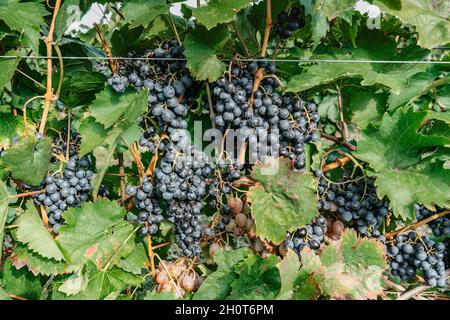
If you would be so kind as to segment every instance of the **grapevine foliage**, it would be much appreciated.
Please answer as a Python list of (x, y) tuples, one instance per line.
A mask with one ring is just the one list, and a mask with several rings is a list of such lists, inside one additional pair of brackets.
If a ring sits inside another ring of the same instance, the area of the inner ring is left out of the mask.
[(105, 17), (92, 26), (73, 27), (82, 16), (93, 12), (88, 1), (68, 0), (32, 1), (4, 0), (0, 6), (0, 299), (115, 299), (138, 300), (171, 299), (392, 299), (423, 283), (434, 297), (448, 299), (450, 256), (450, 33), (449, 10), (444, 1), (268, 0), (208, 0), (198, 6), (169, 0), (100, 1)]

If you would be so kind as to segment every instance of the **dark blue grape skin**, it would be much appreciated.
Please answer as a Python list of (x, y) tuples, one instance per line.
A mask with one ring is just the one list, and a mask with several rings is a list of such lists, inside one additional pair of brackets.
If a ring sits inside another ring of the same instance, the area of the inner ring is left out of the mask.
[[(293, 161), (294, 169), (303, 171), (305, 164), (304, 144), (321, 138), (316, 134), (319, 119), (315, 105), (308, 110), (306, 106), (311, 105), (289, 94), (280, 95), (277, 91), (279, 84), (269, 77), (262, 81), (261, 86), (264, 90), (258, 90), (254, 92), (253, 109), (251, 109), (249, 103), (253, 90), (253, 80), (258, 67), (264, 68), (266, 74), (270, 75), (276, 71), (274, 64), (263, 62), (245, 64), (231, 64), (231, 72), (235, 77), (230, 80), (226, 77), (219, 78), (215, 83), (211, 84), (212, 100), (215, 113), (215, 124), (217, 128), (225, 132), (226, 128), (239, 129), (244, 133), (250, 143), (256, 146), (260, 152), (252, 154), (256, 160), (263, 160), (268, 156), (264, 154), (261, 144), (255, 143), (259, 132), (268, 133), (267, 145), (265, 150), (274, 156), (280, 155)], [(209, 109), (209, 102), (204, 98), (205, 109)]]
[[(110, 77), (109, 82), (114, 91), (120, 94), (124, 92), (126, 88), (131, 87), (137, 90), (145, 89), (149, 91), (148, 102), (148, 114), (155, 118), (159, 130), (168, 132), (171, 137), (180, 136), (176, 132), (181, 129), (187, 129), (187, 122), (183, 119), (187, 114), (192, 105), (195, 103), (195, 90), (193, 90), (193, 81), (189, 74), (186, 64), (182, 59), (169, 63), (163, 60), (146, 60), (147, 57), (154, 58), (184, 58), (184, 49), (180, 47), (176, 39), (172, 39), (162, 43), (160, 47), (153, 50), (145, 50), (142, 60), (138, 59), (119, 61), (119, 67), (117, 73)], [(139, 141), (139, 145), (146, 148), (153, 153), (155, 148), (155, 144), (161, 139), (156, 131), (154, 125), (143, 117), (140, 122), (140, 124), (144, 131)], [(136, 58), (135, 52), (128, 52), (129, 57)], [(164, 149), (164, 144), (160, 144), (160, 148)], [(169, 71), (171, 76), (167, 77)]]
[[(77, 154), (78, 152), (78, 146), (74, 145), (80, 142), (78, 134), (73, 129), (72, 136), (74, 139), (70, 141), (69, 148), (69, 152), (72, 156), (67, 163), (62, 175), (58, 173), (46, 176), (42, 182), (40, 189), (45, 189), (45, 193), (34, 195), (32, 200), (38, 205), (43, 204), (46, 208), (47, 216), (48, 214), (50, 224), (54, 233), (57, 234), (60, 227), (63, 223), (63, 212), (70, 208), (79, 207), (82, 203), (88, 199), (88, 195), (92, 188), (92, 179), (93, 175), (89, 168), (91, 164), (89, 157), (83, 157), (80, 159)], [(56, 139), (54, 141), (53, 151), (65, 155), (67, 146), (65, 141), (62, 149), (60, 140)]]
[(286, 249), (293, 249), (301, 257), (301, 252), (305, 247), (309, 247), (313, 250), (318, 250), (323, 242), (325, 241), (325, 235), (327, 231), (327, 219), (323, 216), (318, 216), (309, 224), (303, 227), (292, 233), (288, 233), (285, 240), (282, 246)]
[(319, 180), (318, 193), (322, 201), (321, 210), (326, 211), (332, 211), (338, 213), (343, 221), (352, 226), (363, 236), (367, 236), (380, 238), (381, 234), (379, 230), (389, 211), (389, 203), (387, 199), (379, 199), (377, 193), (373, 178), (355, 177), (351, 177), (349, 172), (344, 172), (339, 180), (334, 184), (320, 175)]
[(393, 276), (398, 277), (403, 281), (415, 276), (420, 271), (423, 275), (428, 285), (443, 287), (445, 286), (445, 271), (446, 247), (444, 243), (440, 242), (436, 242), (430, 239), (426, 236), (421, 236), (413, 231), (407, 232), (409, 233), (397, 235), (395, 239), (391, 240), (386, 244), (388, 256), (390, 261), (391, 273)]
[[(450, 217), (447, 215), (433, 220), (428, 223), (435, 237), (445, 237), (450, 236)], [(444, 209), (437, 207), (436, 211), (432, 211), (419, 204), (415, 204), (415, 213), (417, 220), (422, 220), (435, 214), (443, 211), (448, 209)]]
[[(228, 125), (235, 128), (248, 129), (253, 137), (258, 130), (278, 130), (280, 121), (284, 119), (283, 125), (285, 129), (278, 137), (271, 140), (270, 147), (278, 152), (292, 150), (285, 156), (292, 160), (295, 169), (303, 170), (305, 166), (304, 144), (317, 139), (317, 126), (320, 119), (315, 107), (291, 95), (282, 95), (277, 92), (279, 85), (273, 78), (268, 77), (261, 82), (261, 90), (255, 91), (255, 98), (262, 102), (259, 109), (252, 111), (248, 102), (252, 91), (254, 74), (259, 67), (264, 68), (264, 72), (269, 75), (277, 72), (274, 64), (263, 62), (250, 62), (245, 68), (235, 67), (231, 70), (234, 76), (231, 82), (222, 77), (211, 86), (214, 106), (217, 110), (216, 119), (217, 127), (222, 130)], [(138, 122), (144, 130), (138, 144), (153, 154), (157, 148), (161, 154), (171, 154), (170, 144), (179, 145), (186, 137), (184, 130), (188, 127), (185, 118), (192, 105), (193, 97), (191, 91), (195, 84), (189, 74), (184, 61), (174, 63), (165, 61), (136, 59), (120, 62), (117, 74), (111, 77), (110, 84), (116, 92), (121, 93), (130, 88), (149, 91), (148, 107), (150, 112)], [(199, 214), (191, 212), (203, 196), (211, 195), (215, 198), (232, 192), (231, 182), (240, 179), (245, 171), (242, 165), (237, 168), (234, 163), (220, 171), (225, 182), (224, 186), (198, 185), (186, 191), (185, 184), (177, 182), (190, 180), (191, 175), (181, 171), (171, 170), (174, 159), (167, 159), (165, 166), (163, 162), (158, 164), (153, 185), (156, 199), (169, 205), (167, 218), (173, 221), (178, 244), (181, 248), (195, 255), (200, 251), (198, 246), (191, 247), (199, 242), (196, 236), (201, 230), (193, 231), (194, 237), (188, 236), (178, 228), (176, 222), (182, 219), (191, 221), (194, 225), (198, 223), (193, 217)], [(183, 48), (174, 40), (165, 42), (158, 49), (145, 51), (144, 57), (184, 58)], [(167, 132), (172, 143), (165, 141), (158, 145), (160, 131)], [(202, 181), (210, 176), (213, 169), (195, 173)], [(152, 208), (140, 203), (136, 206), (138, 211), (143, 210), (150, 212)], [(146, 200), (142, 194), (136, 191), (136, 195), (131, 195), (141, 202)], [(155, 130), (154, 124), (146, 120), (152, 118), (159, 128)], [(171, 74), (171, 80), (166, 76), (169, 70)], [(178, 179), (173, 178), (173, 173), (177, 173)], [(136, 57), (135, 53), (130, 53), (129, 57)], [(292, 122), (285, 122), (292, 117)], [(149, 227), (155, 224), (148, 222)], [(263, 156), (257, 155), (261, 161)], [(165, 181), (171, 178), (175, 181)]]
[(276, 32), (280, 38), (285, 39), (289, 38), (292, 34), (294, 32), (304, 27), (305, 25), (304, 11), (303, 7), (294, 6), (290, 10), (290, 12), (282, 11), (279, 13), (277, 17), (273, 27)]

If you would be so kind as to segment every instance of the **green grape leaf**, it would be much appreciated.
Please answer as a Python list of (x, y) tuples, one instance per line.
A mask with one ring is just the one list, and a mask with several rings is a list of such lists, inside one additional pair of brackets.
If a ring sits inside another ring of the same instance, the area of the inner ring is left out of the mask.
[(40, 2), (21, 2), (18, 0), (5, 0), (0, 2), (0, 20), (2, 20), (12, 29), (23, 35), (24, 43), (30, 47), (35, 53), (39, 53), (39, 41), (41, 38), (41, 26), (45, 24), (43, 17), (47, 15), (48, 13)]
[(449, 181), (443, 177), (448, 177), (450, 171), (444, 169), (440, 162), (432, 162), (428, 159), (422, 159), (422, 155), (429, 150), (449, 144), (449, 137), (438, 133), (424, 134), (419, 131), (423, 123), (430, 114), (426, 112), (415, 112), (410, 108), (406, 110), (398, 109), (393, 115), (385, 114), (379, 128), (370, 126), (362, 132), (362, 137), (358, 144), (358, 150), (355, 154), (358, 158), (369, 163), (375, 172), (377, 190), (379, 197), (388, 196), (395, 216), (399, 216), (406, 220), (415, 220), (413, 208), (415, 202), (427, 205), (439, 204), (443, 206), (449, 201)]
[[(430, 91), (432, 86), (434, 86), (435, 80), (438, 75), (436, 72), (427, 71), (415, 75), (407, 80), (403, 89), (397, 94), (391, 93), (387, 102), (389, 106), (389, 111), (393, 111), (399, 107), (415, 100)], [(447, 80), (450, 82), (450, 79)]]
[(4, 165), (11, 173), (12, 177), (25, 183), (35, 186), (40, 184), (47, 173), (48, 168), (51, 156), (51, 139), (47, 137), (39, 140), (36, 139), (33, 133), (33, 136), (22, 137), (18, 143), (9, 148), (4, 156), (0, 160), (0, 164)]
[(187, 65), (194, 77), (198, 80), (208, 80), (210, 83), (216, 80), (221, 76), (222, 76), (226, 68), (225, 64), (218, 59), (214, 51), (216, 47), (217, 47), (227, 39), (228, 31), (225, 26), (220, 26), (209, 31), (202, 27), (198, 27), (194, 32), (189, 33), (185, 40), (185, 53), (187, 60)]
[[(0, 61), (0, 93), (3, 92), (3, 88), (9, 84), (15, 72), (19, 59), (9, 58), (1, 58)], [(13, 51), (9, 51), (4, 54), (7, 56), (11, 55), (12, 56), (17, 55), (17, 52)], [(1, 9), (1, 4), (0, 6), (0, 11)]]
[(381, 122), (383, 114), (386, 108), (386, 104), (387, 96), (384, 92), (380, 93), (376, 93), (371, 90), (360, 88), (350, 87), (344, 91), (350, 100), (348, 108), (351, 113), (351, 119), (360, 129), (364, 129), (370, 124), (379, 125)]
[[(411, 167), (404, 170), (396, 170), (394, 169), (381, 171), (375, 174), (376, 178), (375, 183), (379, 197), (387, 196), (390, 200), (390, 204), (396, 217), (400, 216), (405, 220), (414, 221), (416, 218), (414, 211), (414, 203), (420, 203), (429, 207), (433, 206), (448, 207), (450, 203), (450, 170), (444, 168), (443, 162), (435, 161), (435, 162), (422, 164)], [(446, 151), (447, 156), (450, 154)]]
[(381, 243), (373, 239), (364, 239), (358, 238), (355, 230), (345, 230), (340, 241), (333, 242), (325, 247), (319, 256), (314, 251), (309, 248), (304, 248), (301, 253), (302, 261), (302, 266), (297, 278), (294, 282), (295, 288), (294, 299), (316, 299), (321, 295), (339, 299), (376, 299), (379, 295), (383, 293), (382, 278), (383, 271), (387, 267), (384, 257), (384, 251)]
[(43, 294), (43, 290), (40, 279), (41, 278), (33, 276), (30, 272), (23, 268), (18, 270), (11, 265), (11, 260), (7, 259), (4, 263), (2, 270), (2, 277), (3, 289), (9, 294), (13, 294), (20, 297), (31, 300), (39, 300)]
[(65, 106), (73, 108), (78, 106), (90, 104), (95, 98), (98, 93), (102, 91), (105, 85), (106, 78), (102, 73), (83, 70), (75, 70), (77, 71), (68, 72), (64, 77), (59, 101), (60, 100)]
[[(6, 148), (10, 145), (13, 138), (19, 136), (23, 135), (25, 128), (23, 120), (23, 117), (16, 117), (8, 113), (0, 113), (0, 148)], [(28, 132), (33, 132), (35, 129), (32, 123), (28, 123), (27, 128)]]
[(150, 1), (146, 0), (130, 0), (126, 1), (121, 9), (121, 12), (124, 16), (127, 21), (131, 23), (131, 27), (135, 27), (141, 25), (145, 27), (149, 25), (154, 19), (160, 15), (169, 13), (169, 6), (167, 5), (165, 0), (154, 0)]
[[(366, 62), (362, 63), (333, 63), (320, 62), (306, 67), (304, 71), (291, 77), (286, 86), (286, 90), (294, 92), (304, 91), (318, 86), (322, 86), (330, 84), (342, 79), (352, 78), (361, 79), (361, 85), (366, 86), (371, 86), (376, 84), (380, 84), (390, 88), (393, 93), (398, 94), (404, 89), (409, 78), (420, 72), (424, 72), (428, 67), (423, 64), (383, 64)], [(399, 52), (395, 52), (396, 42), (377, 31), (371, 30), (370, 36), (366, 33), (361, 33), (358, 37), (358, 48), (348, 47), (341, 49), (330, 49), (326, 46), (320, 46), (309, 59), (330, 60), (360, 60), (364, 61), (379, 60), (423, 60), (429, 53), (428, 51), (414, 47), (407, 47), (403, 50)]]
[(425, 135), (418, 132), (427, 114), (426, 112), (415, 112), (410, 108), (406, 110), (398, 109), (393, 115), (385, 114), (379, 128), (371, 126), (363, 131), (361, 140), (358, 143), (357, 157), (369, 163), (371, 167), (378, 171), (391, 169), (394, 170), (404, 169), (420, 161), (420, 154), (426, 149), (445, 145), (450, 143), (450, 140), (442, 137), (430, 135)]
[(231, 285), (233, 281), (238, 277), (232, 270), (227, 270), (223, 268), (220, 268), (214, 272), (207, 277), (193, 297), (193, 300), (220, 300), (225, 299), (231, 290)]
[(73, 292), (78, 291), (81, 286), (81, 291), (74, 295), (69, 296), (61, 292), (60, 288), (61, 284), (56, 284), (52, 294), (52, 300), (100, 300), (107, 299), (108, 296), (119, 293), (128, 287), (133, 286), (140, 286), (143, 280), (142, 276), (137, 276), (115, 267), (105, 270), (99, 270), (91, 263), (87, 263), (83, 283), (74, 288)]
[(222, 23), (227, 23), (232, 21), (236, 18), (236, 14), (252, 2), (251, 0), (211, 0), (205, 5), (203, 5), (197, 8), (192, 8), (192, 12), (199, 24), (204, 25), (208, 30)]
[(82, 267), (80, 267), (72, 274), (58, 286), (57, 290), (60, 292), (64, 293), (66, 296), (70, 296), (75, 295), (86, 289), (88, 281), (87, 277), (84, 276)]
[(393, 10), (400, 10), (402, 9), (402, 5), (401, 0), (376, 0), (375, 2), (383, 3), (385, 6)]
[(329, 30), (329, 24), (327, 18), (323, 13), (323, 12), (319, 10), (315, 10), (312, 16), (311, 24), (312, 32), (312, 36), (311, 36), (315, 46), (317, 46), (320, 42), (327, 34)]
[(110, 131), (103, 145), (98, 147), (94, 151), (94, 155), (96, 159), (96, 169), (97, 173), (94, 176), (92, 184), (93, 188), (92, 193), (94, 198), (96, 198), (104, 176), (113, 161), (115, 151), (119, 143), (121, 145), (123, 141), (127, 142), (130, 147), (132, 142), (138, 140), (141, 132), (139, 126), (135, 123), (131, 123), (127, 120), (124, 119), (114, 125), (114, 126)]
[(127, 256), (120, 260), (116, 266), (128, 272), (139, 275), (141, 274), (143, 267), (144, 269), (148, 260), (147, 251), (142, 243), (136, 243), (135, 247), (131, 253)]
[(341, 246), (343, 262), (349, 272), (356, 271), (362, 268), (367, 268), (370, 266), (375, 266), (382, 269), (386, 268), (386, 264), (384, 254), (383, 245), (379, 242), (373, 239), (365, 238), (358, 238), (356, 231), (352, 229), (346, 229), (342, 235), (342, 242)]
[(60, 40), (64, 34), (74, 21), (78, 21), (83, 15), (81, 11), (79, 5), (81, 0), (65, 0), (61, 5), (60, 9), (56, 18), (55, 25), (55, 36)]
[(323, 12), (323, 14), (331, 20), (331, 19), (335, 18), (345, 11), (352, 8), (355, 4), (355, 1), (351, 0), (317, 0), (315, 4), (315, 9)]
[(36, 276), (39, 275), (48, 275), (46, 276), (63, 274), (71, 271), (69, 267), (65, 262), (54, 260), (56, 259), (51, 258), (46, 258), (32, 251), (27, 249), (26, 245), (19, 243), (14, 250), (14, 251), (10, 258), (13, 266), (17, 269), (22, 269), (20, 268), (25, 267), (32, 273)]
[(318, 278), (317, 274), (320, 274), (323, 270), (319, 256), (316, 255), (313, 250), (306, 246), (301, 252), (302, 265), (295, 280), (294, 279), (293, 285), (294, 293), (292, 297), (295, 300), (313, 300), (318, 299), (322, 292), (318, 282)]
[(264, 259), (256, 255), (250, 255), (250, 256), (235, 266), (235, 272), (240, 276), (231, 283), (232, 290), (229, 298), (233, 300), (243, 300), (247, 299), (252, 300), (257, 300), (274, 299), (281, 289), (281, 281), (279, 272), (276, 263), (278, 258), (274, 255)]
[(230, 269), (238, 263), (247, 257), (250, 253), (249, 249), (245, 248), (241, 248), (231, 251), (227, 251), (223, 249), (220, 249), (216, 251), (213, 258), (215, 263), (217, 264), (219, 268), (226, 269)]
[(65, 260), (63, 254), (54, 239), (44, 225), (36, 209), (32, 204), (28, 204), (28, 206), (24, 213), (17, 218), (15, 223), (17, 226), (17, 236), (18, 240), (28, 245), (28, 248), (34, 252), (45, 258), (52, 259), (59, 261)]
[(81, 120), (78, 132), (81, 136), (81, 141), (79, 153), (80, 157), (85, 155), (93, 151), (97, 147), (103, 144), (107, 136), (108, 132), (103, 125), (95, 121), (94, 117), (86, 117)]
[(402, 0), (402, 6), (401, 10), (397, 10), (388, 6), (381, 4), (380, 5), (381, 10), (398, 17), (403, 23), (407, 23), (415, 26), (418, 37), (418, 44), (423, 47), (430, 49), (448, 44), (450, 41), (450, 21), (447, 20), (450, 13), (450, 9), (447, 1), (432, 1), (410, 0)]
[(252, 216), (255, 221), (257, 235), (262, 238), (267, 239), (275, 243), (280, 243), (284, 240), (286, 232), (291, 232), (309, 223), (318, 214), (317, 209), (315, 192), (317, 183), (312, 174), (295, 172), (291, 168), (289, 160), (280, 158), (274, 159), (266, 165), (257, 165), (253, 168), (252, 177), (259, 182), (248, 191), (248, 197), (252, 210)]
[(293, 294), (294, 282), (298, 275), (300, 267), (300, 263), (298, 255), (292, 250), (289, 250), (283, 260), (277, 264), (279, 271), (281, 279), (281, 288), (278, 294), (277, 299), (282, 300), (287, 300), (291, 298)]
[(448, 124), (450, 124), (450, 114), (446, 112), (442, 112), (428, 111), (427, 114), (426, 119), (443, 121), (444, 122)]
[(130, 254), (134, 247), (133, 237), (134, 231), (131, 224), (123, 220), (127, 212), (116, 201), (98, 200), (93, 203), (83, 203), (80, 208), (72, 208), (64, 212), (63, 217), (67, 224), (62, 226), (59, 230), (59, 236), (57, 241), (68, 260), (72, 264), (80, 265), (89, 260), (95, 263), (98, 268), (116, 264), (119, 259)]
[(5, 290), (1, 287), (0, 288), (0, 301), (12, 300), (12, 299)]
[[(441, 104), (444, 109), (448, 111), (450, 110), (450, 86), (447, 82), (447, 84), (438, 90), (437, 91), (437, 97)], [(450, 80), (447, 76), (446, 80), (447, 78), (450, 83)]]
[(131, 89), (127, 90), (124, 94), (116, 94), (108, 85), (104, 90), (97, 95), (96, 99), (90, 107), (91, 114), (99, 123), (103, 124), (106, 129), (110, 127), (123, 117), (130, 122), (134, 123), (140, 114), (147, 110), (148, 104), (147, 100), (148, 98), (148, 90), (140, 90), (138, 93)]
[(232, 251), (227, 251), (223, 249), (217, 250), (214, 255), (214, 261), (218, 266), (217, 270), (208, 276), (194, 295), (192, 300), (218, 300), (225, 299), (231, 290), (231, 284), (237, 277), (234, 271), (234, 266), (248, 256), (250, 252), (247, 248), (240, 248)]

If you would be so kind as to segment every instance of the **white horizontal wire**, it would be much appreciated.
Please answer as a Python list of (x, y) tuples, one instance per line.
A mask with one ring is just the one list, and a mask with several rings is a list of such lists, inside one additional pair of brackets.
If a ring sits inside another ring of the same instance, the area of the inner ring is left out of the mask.
[[(400, 60), (364, 60), (352, 59), (346, 60), (340, 59), (278, 59), (280, 58), (272, 59), (265, 59), (243, 58), (237, 58), (233, 59), (218, 59), (225, 62), (233, 61), (252, 62), (287, 62), (310, 63), (362, 63), (385, 64), (450, 64), (450, 61), (434, 61), (428, 60), (422, 61)], [(66, 56), (62, 59), (69, 60), (110, 60), (108, 59), (117, 60), (136, 60), (159, 61), (187, 61), (187, 58), (166, 58), (144, 57), (113, 57), (99, 56), (93, 57), (85, 56), (81, 57), (73, 56)], [(45, 56), (22, 56), (0, 55), (0, 59), (49, 59), (59, 59), (58, 55), (49, 57)]]

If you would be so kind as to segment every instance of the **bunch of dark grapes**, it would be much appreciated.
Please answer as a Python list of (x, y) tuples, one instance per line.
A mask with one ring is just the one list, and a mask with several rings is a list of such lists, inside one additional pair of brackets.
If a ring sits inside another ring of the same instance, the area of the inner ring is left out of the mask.
[(135, 206), (139, 211), (138, 215), (128, 214), (128, 220), (130, 221), (142, 225), (140, 232), (142, 236), (153, 235), (157, 233), (159, 229), (159, 225), (163, 222), (164, 218), (159, 204), (159, 200), (156, 196), (155, 192), (155, 188), (151, 181), (146, 177), (143, 177), (140, 187), (129, 185), (126, 188), (126, 193), (134, 198)]
[[(196, 91), (193, 87), (193, 81), (189, 74), (184, 57), (184, 48), (178, 45), (177, 39), (163, 42), (160, 47), (153, 50), (146, 50), (143, 56), (139, 57), (133, 52), (128, 53), (129, 60), (121, 61), (117, 73), (107, 80), (115, 92), (121, 93), (125, 91), (127, 87), (131, 86), (137, 90), (149, 90), (148, 102), (149, 110), (145, 117), (150, 117), (156, 120), (156, 124), (162, 132), (167, 132), (172, 142), (177, 143), (181, 138), (180, 129), (187, 129), (187, 123), (185, 119), (189, 109), (195, 102)], [(154, 150), (155, 134), (155, 127), (143, 120), (141, 124), (145, 131), (140, 140), (140, 145)], [(162, 143), (161, 148), (166, 145)]]
[(385, 219), (388, 213), (389, 204), (387, 199), (379, 199), (376, 192), (373, 178), (366, 178), (362, 176), (356, 177), (352, 177), (348, 172), (344, 172), (341, 179), (335, 183), (331, 183), (324, 178), (321, 171), (315, 171), (316, 176), (320, 178), (319, 183), (318, 192), (321, 199), (318, 204), (319, 210), (335, 212), (339, 213), (341, 220), (348, 223), (352, 223), (356, 230), (362, 235), (375, 237), (383, 241), (384, 239), (379, 230)]
[(103, 198), (109, 198), (110, 193), (107, 187), (103, 184), (101, 184), (98, 191), (98, 196), (99, 196)]
[(426, 236), (421, 237), (413, 231), (406, 234), (396, 236), (394, 241), (387, 243), (387, 251), (390, 261), (391, 274), (404, 280), (415, 276), (418, 269), (422, 272), (428, 285), (443, 287), (446, 285), (445, 280), (445, 265), (444, 258), (446, 249), (446, 245), (441, 242), (435, 242)]
[(211, 179), (208, 188), (209, 195), (213, 197), (209, 203), (210, 207), (216, 207), (218, 203), (220, 204), (223, 196), (229, 195), (232, 191), (232, 183), (242, 177), (244, 173), (244, 166), (239, 160), (235, 159), (228, 161), (221, 159), (217, 162), (215, 172), (216, 176)]
[(280, 38), (285, 39), (289, 38), (293, 32), (304, 27), (306, 23), (305, 22), (304, 12), (303, 7), (292, 7), (290, 12), (282, 11), (278, 14), (276, 22), (274, 24), (274, 29), (280, 37)]
[[(231, 128), (255, 128), (265, 126), (269, 128), (268, 124), (264, 124), (263, 118), (257, 115), (251, 110), (249, 101), (252, 93), (255, 74), (259, 67), (265, 68), (265, 74), (268, 75), (274, 74), (276, 69), (275, 65), (264, 61), (245, 63), (234, 63), (231, 67), (230, 77), (221, 77), (215, 83), (211, 84), (212, 90), (212, 98), (214, 110), (216, 115), (215, 119), (215, 123), (218, 129), (225, 130), (229, 124)], [(268, 77), (261, 82), (261, 85), (269, 95), (273, 94), (274, 89), (280, 85), (271, 77)], [(263, 93), (258, 90), (254, 95), (261, 97)], [(205, 108), (208, 110), (209, 106), (205, 96)]]
[[(70, 130), (70, 137), (68, 140), (68, 130), (65, 126), (58, 135), (53, 138), (52, 152), (61, 156), (65, 157), (67, 152), (67, 148), (69, 149), (68, 151), (69, 159), (77, 155), (78, 155), (80, 143), (81, 141), (81, 137), (74, 128)], [(54, 157), (51, 161), (55, 162), (58, 160)]]
[[(433, 233), (436, 237), (445, 236), (450, 236), (450, 219), (447, 215), (439, 218), (435, 219), (428, 223)], [(443, 211), (439, 207), (437, 211), (431, 211), (422, 205), (416, 204), (415, 207), (415, 213), (417, 220), (422, 220), (430, 216)]]
[(254, 221), (251, 217), (250, 212), (250, 207), (248, 203), (245, 203), (238, 197), (231, 196), (227, 198), (227, 203), (221, 208), (219, 212), (220, 214), (217, 221), (215, 227), (218, 232), (226, 231), (227, 232), (232, 233), (236, 236), (242, 236), (245, 232), (249, 238), (254, 238), (256, 234), (255, 225)]
[(81, 203), (87, 200), (89, 194), (92, 189), (92, 182), (93, 172), (89, 169), (91, 166), (91, 162), (88, 157), (83, 157), (79, 160), (77, 156), (73, 156), (67, 163), (63, 171), (63, 174), (57, 173), (53, 175), (47, 175), (44, 179), (39, 189), (45, 189), (44, 193), (33, 195), (33, 199), (36, 205), (45, 205), (48, 218), (54, 232), (58, 234), (58, 230), (63, 223), (62, 215), (65, 210), (75, 207), (79, 207)]
[(309, 247), (313, 250), (318, 250), (325, 239), (325, 235), (327, 231), (327, 220), (324, 216), (319, 216), (312, 221), (312, 223), (307, 225), (292, 233), (287, 233), (283, 246), (284, 249), (293, 249), (299, 254), (305, 247)]
[[(305, 164), (305, 159), (304, 144), (308, 142), (314, 142), (320, 140), (320, 136), (316, 133), (318, 124), (320, 117), (317, 111), (317, 106), (313, 103), (306, 103), (300, 99), (297, 99), (291, 96), (287, 95), (283, 97), (283, 102), (278, 117), (280, 120), (277, 124), (277, 130), (280, 134), (280, 155), (294, 161), (294, 168), (299, 170), (304, 168)], [(273, 121), (273, 117), (269, 121)]]
[(111, 71), (107, 63), (103, 61), (101, 62), (94, 61), (92, 65), (93, 70), (102, 74), (105, 76), (110, 77), (111, 75)]
[[(276, 90), (279, 84), (274, 76), (276, 69), (275, 65), (265, 61), (245, 63), (235, 63), (231, 65), (229, 77), (222, 77), (212, 84), (212, 98), (215, 115), (215, 123), (217, 128), (225, 132), (226, 128), (239, 129), (240, 139), (248, 141), (250, 159), (254, 161), (258, 160), (263, 161), (268, 155), (275, 156), (279, 155), (287, 157), (293, 161), (296, 169), (303, 169), (305, 164), (304, 143), (321, 139), (317, 133), (317, 124), (320, 118), (316, 110), (316, 105), (307, 103), (291, 95), (280, 95)], [(253, 93), (253, 104), (251, 108), (250, 104), (255, 74), (258, 68), (263, 68), (265, 75), (258, 90)], [(205, 98), (205, 109), (210, 107)]]
[(201, 210), (203, 206), (203, 200), (207, 193), (207, 179), (213, 174), (214, 168), (205, 154), (192, 145), (187, 146), (181, 153), (173, 143), (166, 146), (166, 152), (158, 167), (155, 170), (154, 174), (156, 178), (156, 195), (166, 201), (169, 206), (167, 212), (169, 221), (174, 223), (174, 231), (179, 247), (183, 250), (183, 254), (188, 257), (197, 256), (201, 255), (201, 249), (199, 243), (203, 233), (205, 233), (207, 228), (203, 221)]

